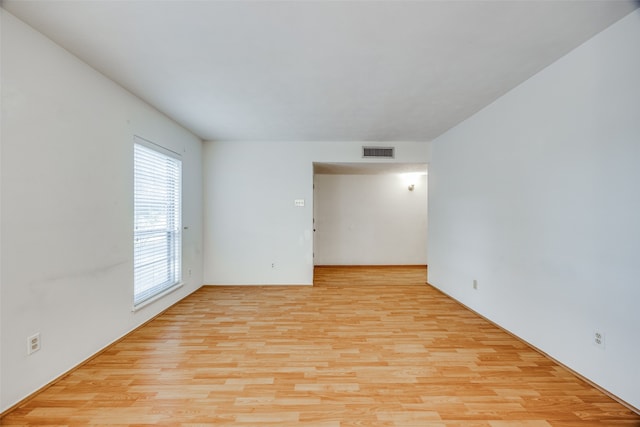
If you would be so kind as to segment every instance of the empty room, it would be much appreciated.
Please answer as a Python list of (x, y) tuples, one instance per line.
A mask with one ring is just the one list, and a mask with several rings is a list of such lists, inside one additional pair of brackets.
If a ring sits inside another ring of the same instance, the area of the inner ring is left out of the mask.
[(498, 427), (640, 426), (640, 189), (640, 3), (633, 0), (427, 0), (423, 1), (1, 0), (0, 9), (0, 426), (87, 425), (371, 426)]

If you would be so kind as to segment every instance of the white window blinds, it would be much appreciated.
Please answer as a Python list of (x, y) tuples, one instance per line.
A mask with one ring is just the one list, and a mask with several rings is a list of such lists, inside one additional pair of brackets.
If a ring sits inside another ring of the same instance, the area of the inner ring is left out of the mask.
[(181, 279), (181, 160), (137, 143), (134, 146), (134, 306), (146, 301), (180, 283)]

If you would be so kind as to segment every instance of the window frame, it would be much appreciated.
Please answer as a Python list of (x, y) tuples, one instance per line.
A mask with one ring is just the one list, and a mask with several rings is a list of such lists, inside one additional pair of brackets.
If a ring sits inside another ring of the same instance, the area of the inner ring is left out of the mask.
[[(180, 154), (138, 136), (134, 136), (133, 153), (133, 297), (133, 312), (176, 290), (183, 285), (182, 274), (182, 209), (183, 189), (182, 158)], [(143, 202), (149, 203), (150, 190), (163, 190), (169, 190), (164, 194), (167, 201), (163, 202), (153, 199), (154, 207), (151, 208)], [(150, 170), (148, 165), (139, 164), (142, 155), (145, 161), (158, 161), (158, 165), (151, 165), (151, 168), (164, 165), (164, 172), (160, 169)], [(145, 221), (145, 214), (147, 219), (155, 214), (156, 224), (152, 224), (145, 230), (140, 229)], [(146, 183), (150, 186), (145, 194), (139, 187)], [(145, 167), (147, 172), (154, 172), (153, 176), (144, 178)], [(140, 244), (142, 237), (148, 241), (146, 246)], [(167, 182), (164, 186), (158, 183), (158, 178)], [(162, 249), (161, 243), (166, 241), (166, 249)], [(161, 257), (152, 261), (153, 256)], [(149, 267), (153, 263), (157, 267)], [(158, 219), (158, 209), (161, 213)], [(147, 261), (141, 261), (144, 256)], [(155, 240), (155, 247), (151, 246)]]

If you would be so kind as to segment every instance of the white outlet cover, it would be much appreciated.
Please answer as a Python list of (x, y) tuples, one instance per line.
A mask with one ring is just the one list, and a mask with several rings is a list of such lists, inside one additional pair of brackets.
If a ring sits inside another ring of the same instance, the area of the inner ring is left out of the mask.
[(605, 347), (605, 333), (601, 331), (594, 331), (593, 338), (594, 345), (599, 348), (604, 349)]
[(40, 339), (40, 335), (41, 334), (37, 333), (27, 338), (27, 355), (30, 355), (35, 352), (39, 350), (41, 345)]

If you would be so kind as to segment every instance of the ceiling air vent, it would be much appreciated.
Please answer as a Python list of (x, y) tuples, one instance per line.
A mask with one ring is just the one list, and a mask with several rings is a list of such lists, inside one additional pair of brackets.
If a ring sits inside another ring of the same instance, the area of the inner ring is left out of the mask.
[(384, 158), (393, 159), (394, 155), (395, 147), (367, 147), (363, 146), (363, 158)]

